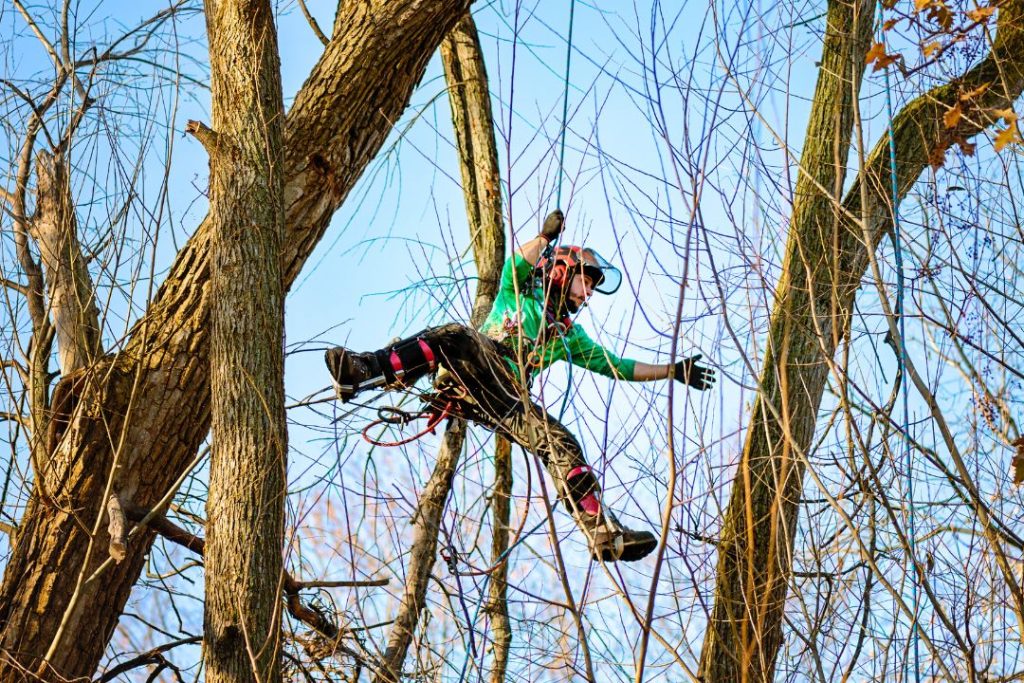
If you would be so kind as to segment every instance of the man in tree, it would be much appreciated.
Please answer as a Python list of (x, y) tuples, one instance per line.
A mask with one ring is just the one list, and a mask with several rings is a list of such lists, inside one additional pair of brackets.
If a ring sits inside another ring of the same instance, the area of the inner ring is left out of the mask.
[(636, 561), (647, 555), (658, 545), (653, 533), (626, 529), (601, 503), (598, 477), (587, 464), (580, 445), (568, 429), (529, 398), (529, 386), (539, 370), (561, 359), (614, 379), (644, 381), (673, 378), (698, 390), (710, 389), (715, 379), (714, 371), (698, 364), (699, 355), (671, 364), (649, 364), (616, 356), (596, 343), (569, 317), (584, 307), (594, 291), (612, 294), (621, 284), (621, 273), (592, 249), (575, 246), (553, 246), (563, 229), (564, 215), (557, 209), (546, 218), (541, 234), (522, 245), (504, 265), (498, 295), (480, 331), (455, 323), (429, 329), (373, 353), (356, 353), (338, 346), (327, 351), (326, 360), (341, 401), (347, 401), (366, 388), (405, 388), (427, 374), (436, 373), (435, 385), (448, 396), (458, 396), (459, 413), (515, 442), (541, 458), (555, 482), (558, 494), (587, 538), (593, 557), (608, 561)]

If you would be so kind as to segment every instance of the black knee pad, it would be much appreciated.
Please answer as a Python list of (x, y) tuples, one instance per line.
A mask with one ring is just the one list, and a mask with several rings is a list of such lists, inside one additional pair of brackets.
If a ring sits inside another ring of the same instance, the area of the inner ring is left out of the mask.
[(383, 350), (376, 352), (376, 356), (381, 369), (388, 384), (411, 384), (421, 377), (435, 370), (437, 366), (437, 360), (433, 349), (421, 336), (417, 335), (397, 342)]

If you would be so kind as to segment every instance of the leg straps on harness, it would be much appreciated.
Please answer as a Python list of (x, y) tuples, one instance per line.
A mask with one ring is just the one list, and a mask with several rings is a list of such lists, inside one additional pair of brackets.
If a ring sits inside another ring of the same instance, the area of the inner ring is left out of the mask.
[(434, 371), (437, 366), (436, 356), (428, 343), (420, 336), (397, 341), (387, 348), (376, 352), (378, 363), (387, 386), (396, 385), (408, 385), (413, 383), (421, 377)]
[(331, 373), (339, 397), (343, 402), (349, 400), (361, 391), (376, 388), (388, 389), (412, 385), (421, 377), (437, 369), (437, 360), (433, 348), (419, 335), (402, 340), (398, 340), (382, 350), (365, 353), (356, 353), (342, 347), (337, 347), (327, 350), (325, 360)]

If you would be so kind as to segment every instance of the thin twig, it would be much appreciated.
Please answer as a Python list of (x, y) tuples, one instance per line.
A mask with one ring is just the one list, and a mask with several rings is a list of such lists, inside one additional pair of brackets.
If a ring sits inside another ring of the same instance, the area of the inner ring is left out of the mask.
[(315, 34), (323, 45), (327, 46), (331, 40), (323, 33), (315, 19), (310, 13), (306, 5), (305, 0), (298, 0), (298, 3), (303, 14)]

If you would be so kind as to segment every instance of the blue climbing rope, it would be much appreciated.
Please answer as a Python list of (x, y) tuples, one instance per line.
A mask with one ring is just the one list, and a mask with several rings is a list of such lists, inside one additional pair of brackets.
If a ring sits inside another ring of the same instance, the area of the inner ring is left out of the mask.
[(567, 124), (570, 70), (573, 45), (573, 35), (575, 0), (570, 0), (570, 8), (563, 89), (563, 105), (559, 160), (556, 200), (556, 207), (561, 207), (562, 187), (564, 172), (564, 162)]
[[(887, 67), (884, 73), (886, 111), (889, 123), (889, 146), (890, 184), (893, 219), (892, 237), (897, 275), (897, 285), (895, 313), (898, 331), (898, 376), (905, 377), (907, 358), (905, 335), (905, 318), (904, 314), (905, 286), (901, 228), (899, 213), (899, 197), (895, 138), (890, 73)], [(916, 532), (912, 462), (909, 434), (909, 401), (907, 388), (904, 382), (902, 394), (904, 461), (907, 494), (909, 550), (912, 569), (911, 576), (911, 636), (913, 656), (914, 677), (915, 683), (920, 683), (921, 675), (919, 644), (919, 610), (918, 579), (916, 567)], [(882, 25), (883, 4), (878, 2), (879, 25)], [(881, 41), (885, 46), (885, 33), (882, 29)], [(908, 660), (906, 666), (911, 666)]]
[[(568, 109), (569, 85), (573, 44), (573, 31), (576, 0), (570, 0), (570, 7), (563, 89), (563, 99), (562, 122), (560, 133), (560, 143), (556, 200), (556, 209), (561, 207), (562, 188), (564, 175), (564, 165)], [(491, 574), (487, 573), (480, 591), (480, 598), (477, 603), (471, 622), (466, 626), (472, 631), (480, 613)], [(569, 361), (569, 383), (562, 404), (559, 420), (564, 416), (571, 387), (572, 369), (570, 352), (563, 333), (559, 333)], [(503, 563), (515, 547), (538, 530), (547, 520), (542, 521), (503, 552), (495, 564)], [(462, 683), (465, 679), (471, 654), (471, 648), (467, 648), (458, 682)], [(544, 257), (550, 258), (555, 246), (557, 239), (547, 245), (543, 253)]]

